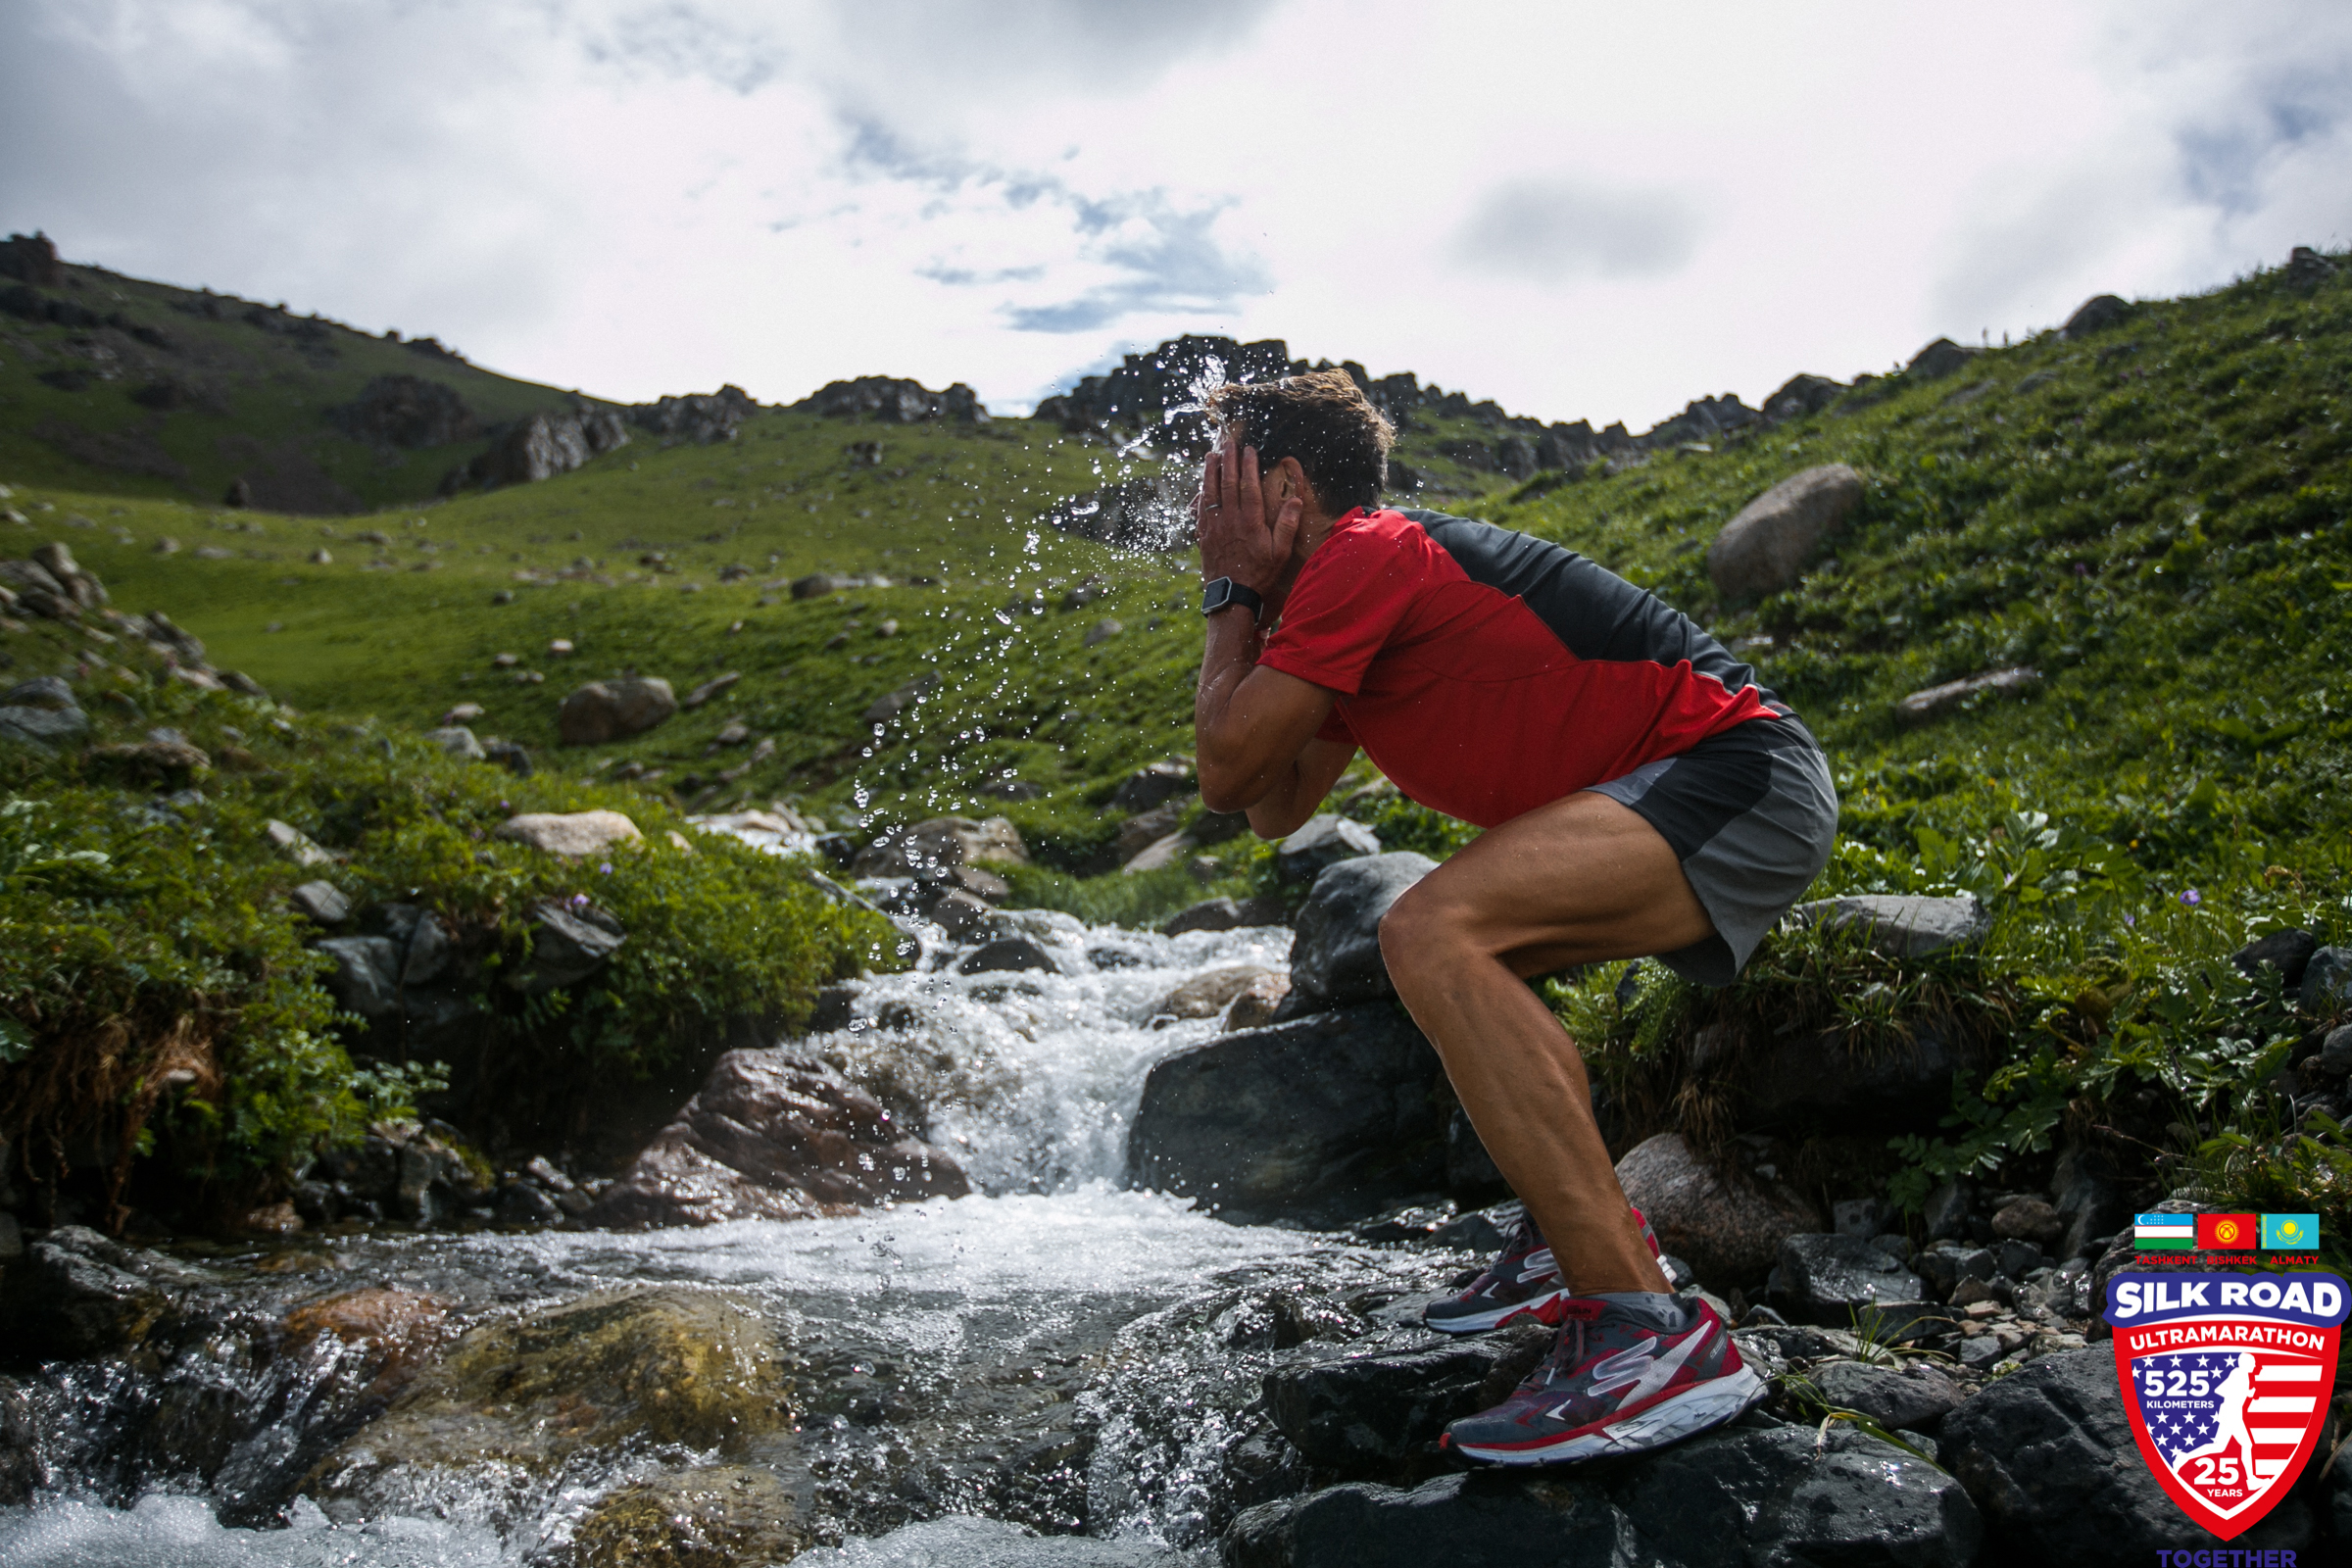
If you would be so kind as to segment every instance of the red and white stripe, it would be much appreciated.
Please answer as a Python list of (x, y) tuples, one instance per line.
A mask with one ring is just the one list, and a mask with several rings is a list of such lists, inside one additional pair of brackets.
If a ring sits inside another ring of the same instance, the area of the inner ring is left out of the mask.
[[(2246, 1404), (2245, 1425), (2255, 1450), (2248, 1458), (2255, 1481), (2268, 1482), (2278, 1478), (2292, 1461), (2309, 1429), (2309, 1417), (2317, 1407), (2324, 1369), (2315, 1363), (2262, 1363), (2256, 1370), (2256, 1392)], [(2278, 1423), (2278, 1417), (2296, 1417), (2292, 1425)]]

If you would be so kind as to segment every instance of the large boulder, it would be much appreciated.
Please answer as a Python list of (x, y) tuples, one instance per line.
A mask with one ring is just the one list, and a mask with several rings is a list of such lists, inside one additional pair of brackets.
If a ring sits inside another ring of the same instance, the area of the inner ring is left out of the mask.
[(1206, 971), (1179, 984), (1152, 1005), (1152, 1014), (1187, 1019), (1212, 1017), (1222, 1014), (1233, 1001), (1260, 980), (1276, 973), (1260, 964), (1237, 964)]
[(573, 746), (599, 745), (640, 734), (664, 722), (679, 710), (674, 694), (667, 680), (651, 677), (636, 677), (587, 683), (570, 693), (558, 709), (561, 743)]
[(1697, 1158), (1679, 1133), (1661, 1133), (1637, 1146), (1619, 1161), (1615, 1172), (1629, 1201), (1643, 1211), (1665, 1251), (1690, 1263), (1698, 1280), (1720, 1290), (1759, 1284), (1777, 1259), (1782, 1241), (1789, 1235), (1820, 1230), (1823, 1216), (1801, 1194), (1776, 1183), (1728, 1176)]
[(159, 1255), (121, 1245), (81, 1226), (59, 1226), (26, 1248), (25, 1255), (0, 1271), (0, 1364), (29, 1366), (52, 1359), (80, 1359), (115, 1352), (141, 1342), (192, 1290), (208, 1284), (206, 1277)]
[(1195, 767), (1183, 759), (1169, 758), (1151, 763), (1137, 770), (1121, 783), (1110, 804), (1119, 811), (1138, 814), (1149, 811), (1172, 800), (1191, 795), (1198, 787)]
[(1807, 468), (1772, 487), (1747, 505), (1727, 523), (1707, 552), (1706, 566), (1718, 594), (1727, 601), (1746, 600), (1782, 591), (1795, 584), (1864, 496), (1861, 476), (1849, 466), (1838, 464)]
[(1128, 1184), (1197, 1198), (1230, 1220), (1256, 1221), (1279, 1217), (1333, 1226), (1411, 1196), (1436, 1191), (1445, 1181), (1443, 1072), (1438, 1057), (1411, 1022), (1393, 1005), (1373, 1004), (1224, 1036), (1178, 1053), (1152, 1068), (1128, 1141)]
[(1290, 956), (1294, 1014), (1381, 998), (1395, 994), (1380, 948), (1380, 922), (1402, 893), (1436, 868), (1436, 861), (1414, 852), (1395, 852), (1343, 859), (1320, 872), (1294, 922), (1296, 932)]
[(1227, 1568), (1363, 1568), (1443, 1563), (1451, 1568), (1502, 1568), (1524, 1563), (1600, 1568), (1749, 1568), (1761, 1564), (1837, 1564), (1862, 1568), (1963, 1568), (1975, 1560), (1984, 1526), (1969, 1497), (1949, 1475), (1885, 1443), (1843, 1428), (1819, 1436), (1807, 1426), (1740, 1424), (1616, 1466), (1531, 1477), (1494, 1472), (1445, 1475), (1409, 1491), (1364, 1483), (1344, 1485), (1252, 1507), (1236, 1518), (1221, 1544)]
[(1311, 1466), (1341, 1474), (1378, 1473), (1410, 1456), (1430, 1450), (1447, 1423), (1498, 1403), (1551, 1348), (1555, 1332), (1542, 1325), (1529, 1325), (1418, 1350), (1377, 1355), (1343, 1355), (1278, 1368), (1263, 1381), (1267, 1411), (1276, 1426)]
[(2077, 341), (2121, 323), (2130, 315), (2131, 305), (2121, 297), (2110, 294), (2103, 294), (2089, 298), (2070, 317), (2061, 329), (2061, 336), (2068, 341)]
[(955, 1161), (897, 1124), (881, 1104), (818, 1062), (767, 1049), (731, 1051), (720, 1057), (704, 1085), (584, 1217), (591, 1226), (638, 1227), (710, 1224), (737, 1218), (796, 1218), (846, 1211), (884, 1200), (964, 1196), (970, 1184)]
[(1956, 373), (1967, 367), (1981, 351), (1958, 344), (1947, 338), (1938, 338), (1924, 347), (1905, 368), (1905, 374), (1911, 381), (1924, 382), (1938, 380)]
[[(1984, 1513), (1999, 1562), (2025, 1567), (2096, 1562), (2156, 1561), (2158, 1551), (2182, 1544), (2194, 1532), (2142, 1460), (2124, 1410), (2114, 1356), (2105, 1346), (2040, 1357), (2014, 1374), (1994, 1381), (1945, 1417), (1938, 1436), (1942, 1456)], [(2313, 1519), (2302, 1497), (2290, 1496), (2231, 1546), (2252, 1549), (2299, 1546), (2312, 1537)]]

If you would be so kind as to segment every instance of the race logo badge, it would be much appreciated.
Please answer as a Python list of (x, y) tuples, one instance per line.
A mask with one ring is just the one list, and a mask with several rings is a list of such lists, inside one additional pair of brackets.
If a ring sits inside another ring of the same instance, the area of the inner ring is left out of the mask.
[(2112, 1327), (2124, 1403), (2143, 1458), (2168, 1494), (2198, 1525), (2227, 1542), (2255, 1525), (2286, 1494), (2308, 1461), (2324, 1427), (2332, 1388), (2339, 1329), (2348, 1312), (2345, 1281), (2328, 1273), (2242, 1275), (2123, 1272), (2110, 1279), (2105, 1319)]

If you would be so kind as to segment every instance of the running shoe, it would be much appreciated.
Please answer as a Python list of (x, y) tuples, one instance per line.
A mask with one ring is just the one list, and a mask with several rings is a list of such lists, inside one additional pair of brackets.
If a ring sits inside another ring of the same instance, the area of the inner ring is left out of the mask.
[[(1558, 1322), (1544, 1314), (1553, 1302), (1568, 1298), (1570, 1293), (1535, 1221), (1522, 1207), (1498, 1257), (1457, 1297), (1431, 1302), (1423, 1312), (1426, 1327), (1449, 1334), (1467, 1334), (1487, 1331), (1521, 1319)], [(1642, 1211), (1636, 1207), (1632, 1211), (1653, 1258), (1659, 1254), (1659, 1244)]]
[(1608, 1301), (1570, 1298), (1553, 1304), (1563, 1323), (1554, 1350), (1500, 1406), (1450, 1423), (1440, 1446), (1473, 1462), (1511, 1466), (1555, 1464), (1656, 1448), (1732, 1420), (1764, 1396), (1766, 1384), (1743, 1360), (1717, 1314), (1701, 1300), (1684, 1304), (1684, 1327), (1667, 1331), (1646, 1315)]

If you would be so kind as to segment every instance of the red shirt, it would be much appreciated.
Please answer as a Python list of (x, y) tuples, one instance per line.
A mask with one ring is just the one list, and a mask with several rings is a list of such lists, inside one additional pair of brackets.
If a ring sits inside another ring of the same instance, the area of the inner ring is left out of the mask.
[(1437, 513), (1356, 510), (1342, 517), (1303, 567), (1259, 662), (1339, 694), (1320, 738), (1359, 745), (1408, 798), (1487, 828), (1690, 747), (1737, 724), (1788, 712), (1716, 641), (1655, 597), (1560, 545)]

